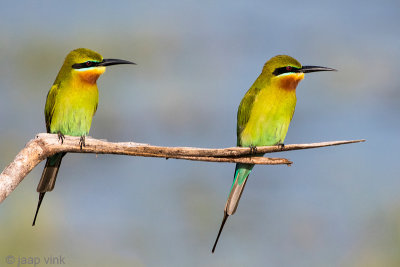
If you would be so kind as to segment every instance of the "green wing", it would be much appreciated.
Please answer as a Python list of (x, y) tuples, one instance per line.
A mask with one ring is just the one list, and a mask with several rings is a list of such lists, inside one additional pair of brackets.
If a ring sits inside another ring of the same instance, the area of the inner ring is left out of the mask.
[(247, 91), (247, 92), (241, 102), (238, 109), (237, 118), (237, 146), (241, 146), (241, 134), (247, 123), (250, 117), (251, 111), (256, 97), (260, 91), (261, 89), (257, 87), (253, 86)]
[(56, 97), (59, 91), (58, 89), (58, 85), (56, 84), (54, 84), (49, 91), (47, 97), (45, 108), (45, 117), (46, 129), (49, 134), (50, 130), (50, 127), (54, 111), (55, 107)]

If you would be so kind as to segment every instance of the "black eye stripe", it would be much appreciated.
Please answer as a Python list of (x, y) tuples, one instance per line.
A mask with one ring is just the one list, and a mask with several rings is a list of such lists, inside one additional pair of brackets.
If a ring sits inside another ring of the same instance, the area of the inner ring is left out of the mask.
[(98, 66), (100, 62), (92, 61), (85, 61), (87, 62), (73, 64), (72, 67), (72, 68), (77, 69), (87, 68), (94, 67)]
[(277, 76), (285, 73), (296, 73), (300, 72), (300, 68), (295, 67), (291, 66), (286, 66), (284, 67), (277, 68), (273, 71), (273, 75)]

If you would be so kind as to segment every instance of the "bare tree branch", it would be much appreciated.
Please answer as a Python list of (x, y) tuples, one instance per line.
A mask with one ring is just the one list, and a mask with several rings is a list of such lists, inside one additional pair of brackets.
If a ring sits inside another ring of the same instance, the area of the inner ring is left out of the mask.
[(289, 165), (293, 163), (286, 158), (277, 158), (261, 157), (265, 153), (280, 152), (284, 151), (314, 148), (362, 142), (366, 140), (339, 141), (305, 144), (294, 144), (282, 146), (269, 146), (257, 147), (256, 153), (261, 155), (256, 155), (251, 153), (250, 148), (235, 147), (220, 149), (195, 148), (191, 147), (164, 147), (132, 142), (109, 142), (89, 137), (86, 138), (86, 146), (81, 149), (79, 143), (80, 137), (65, 136), (63, 144), (60, 143), (57, 135), (43, 133), (37, 135), (35, 139), (30, 140), (14, 159), (3, 171), (0, 175), (0, 203), (13, 191), (29, 172), (43, 160), (52, 155), (59, 152), (110, 154), (150, 157), (172, 158), (198, 161), (219, 162), (245, 163), (254, 164), (267, 164), (271, 165), (284, 164)]

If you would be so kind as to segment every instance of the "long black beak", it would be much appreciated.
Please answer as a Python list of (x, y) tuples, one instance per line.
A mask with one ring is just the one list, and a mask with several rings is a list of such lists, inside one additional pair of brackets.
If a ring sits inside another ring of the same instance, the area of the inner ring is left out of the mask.
[(326, 67), (316, 66), (302, 66), (302, 68), (298, 71), (305, 73), (315, 72), (324, 71), (338, 71), (335, 69)]
[(131, 64), (135, 65), (137, 64), (126, 60), (116, 59), (103, 59), (103, 61), (98, 63), (98, 66), (107, 66), (123, 64)]

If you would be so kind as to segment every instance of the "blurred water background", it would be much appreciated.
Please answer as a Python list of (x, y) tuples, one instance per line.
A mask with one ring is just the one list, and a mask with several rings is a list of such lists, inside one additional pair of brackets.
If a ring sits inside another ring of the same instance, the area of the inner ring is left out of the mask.
[(83, 154), (69, 154), (64, 158), (54, 192), (46, 194), (36, 227), (31, 227), (38, 196), (36, 189), (44, 163), (35, 168), (8, 198), (0, 206), (0, 266), (6, 266), (4, 259), (8, 254), (17, 257), (42, 257), (63, 255), (67, 266), (400, 266), (400, 166), (398, 159), (400, 124), (400, 77), (399, 73), (400, 49), (400, 1), (388, 1), (256, 1), (48, 1), (8, 1), (0, 4), (0, 168), (4, 168), (36, 133), (45, 131), (43, 110), (46, 96), (67, 53), (74, 48), (85, 47), (97, 51), (105, 57), (132, 60), (139, 65), (110, 67), (99, 80), (100, 98), (99, 108), (92, 124), (91, 136), (112, 141), (132, 141), (169, 146), (226, 147), (236, 145), (236, 111), (242, 97), (260, 73), (264, 62), (276, 54), (289, 54), (306, 65), (319, 65), (336, 68), (339, 72), (309, 74), (297, 89), (297, 107), (285, 143), (298, 143), (365, 138), (367, 143), (277, 154), (295, 161), (293, 166), (258, 166), (253, 171), (236, 214), (228, 220), (215, 254), (211, 255), (211, 247), (216, 236), (235, 165), (120, 156)]

